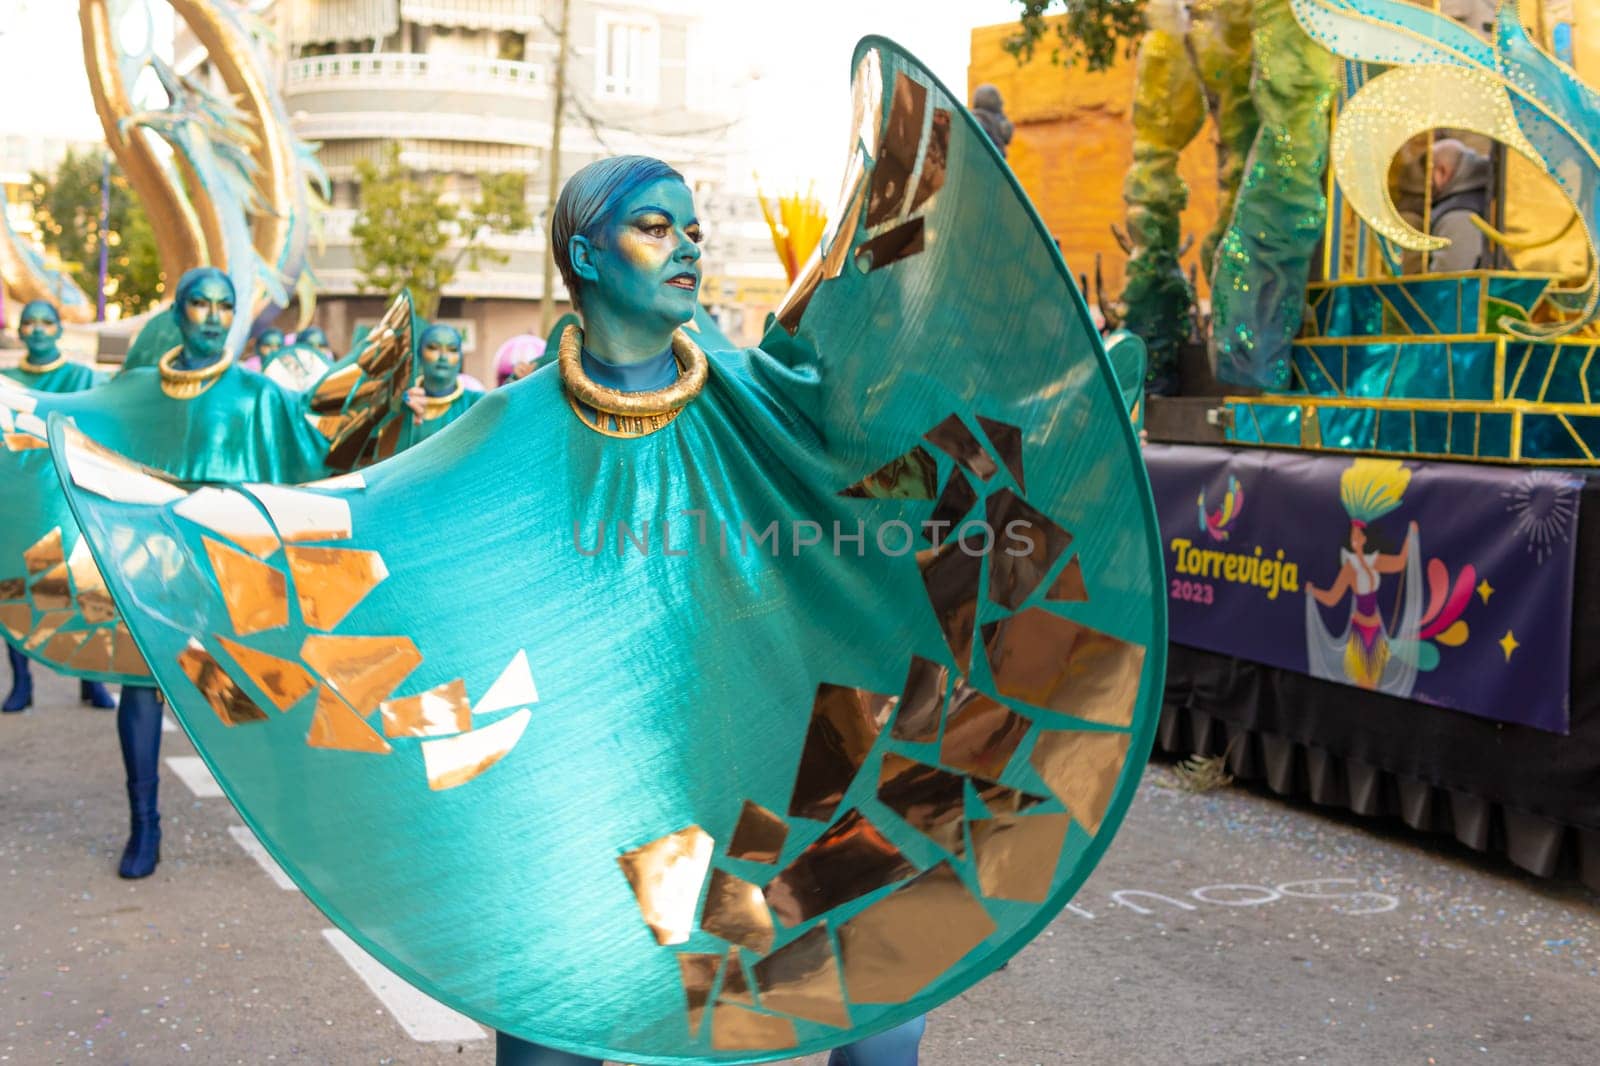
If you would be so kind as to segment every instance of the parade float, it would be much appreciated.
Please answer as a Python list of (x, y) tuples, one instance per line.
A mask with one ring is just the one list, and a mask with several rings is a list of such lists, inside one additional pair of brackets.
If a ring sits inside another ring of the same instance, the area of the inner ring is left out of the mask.
[[(1147, 462), (1162, 524), (1173, 644), (1159, 748), (1220, 758), (1235, 778), (1262, 779), (1274, 791), (1448, 835), (1540, 875), (1576, 876), (1600, 886), (1600, 809), (1590, 784), (1600, 767), (1599, 498), (1588, 475), (1600, 462), (1595, 246), (1600, 98), (1572, 65), (1584, 35), (1569, 4), (1414, 4), (1390, 0), (1153, 0), (1137, 57), (1132, 168), (1124, 187), (1130, 253), (1122, 296), (1110, 307), (1150, 341), (1153, 363)], [(1179, 265), (1186, 190), (1176, 164), (1210, 117), (1216, 139), (1218, 224), (1201, 246), (1211, 305), (1193, 316), (1179, 312), (1199, 297)], [(1439, 210), (1465, 143), (1493, 171), (1467, 235), (1485, 249), (1472, 269), (1449, 271)], [(1199, 336), (1210, 360), (1182, 360)]]
[[(237, 316), (230, 343), (237, 347), (297, 300), (302, 326), (310, 322), (316, 286), (308, 258), (318, 216), (330, 190), (312, 146), (295, 137), (277, 85), (267, 47), (270, 31), (250, 6), (204, 0), (175, 0), (168, 5), (206, 51), (206, 66), (180, 73), (159, 54), (151, 0), (79, 0), (84, 66), (108, 149), (150, 219), (162, 272), (172, 282), (193, 267), (209, 265), (225, 269), (240, 294), (250, 293), (248, 313)], [(0, 218), (0, 282), (16, 304), (49, 299), (80, 336), (92, 335), (103, 360), (151, 361), (176, 344), (176, 328), (162, 321), (162, 307), (122, 321), (96, 322), (96, 301)], [(145, 348), (127, 352), (128, 342), (154, 320), (158, 328), (146, 331)]]

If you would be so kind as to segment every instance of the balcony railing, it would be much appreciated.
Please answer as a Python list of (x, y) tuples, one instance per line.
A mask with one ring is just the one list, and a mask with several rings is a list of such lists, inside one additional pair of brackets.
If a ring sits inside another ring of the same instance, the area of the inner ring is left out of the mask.
[[(534, 273), (503, 271), (493, 273), (485, 271), (463, 271), (444, 290), (444, 296), (475, 298), (538, 299), (542, 292), (541, 275)], [(327, 295), (354, 295), (362, 292), (359, 273), (353, 269), (317, 268), (316, 275), (320, 292)], [(555, 292), (559, 298), (565, 291), (557, 277)]]
[(421, 89), (439, 91), (485, 92), (500, 95), (542, 96), (547, 92), (546, 70), (542, 64), (477, 57), (399, 53), (354, 53), (300, 58), (289, 62), (285, 84), (286, 94), (321, 89)]
[(297, 113), (293, 121), (295, 132), (308, 141), (327, 141), (350, 138), (398, 139), (407, 137), (445, 141), (456, 140), (538, 147), (549, 145), (550, 127), (545, 120), (447, 112), (381, 111), (338, 112)]

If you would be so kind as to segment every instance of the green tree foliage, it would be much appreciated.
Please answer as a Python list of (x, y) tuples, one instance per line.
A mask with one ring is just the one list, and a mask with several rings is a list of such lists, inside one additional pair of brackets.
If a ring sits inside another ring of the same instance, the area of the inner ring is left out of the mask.
[(1081, 58), (1092, 71), (1104, 70), (1114, 62), (1119, 51), (1130, 58), (1147, 27), (1144, 0), (1014, 0), (1021, 9), (1019, 34), (1006, 44), (1007, 51), (1024, 59), (1031, 58), (1037, 45), (1047, 35), (1046, 16), (1064, 11), (1066, 17), (1056, 25), (1051, 55), (1053, 61), (1070, 65)]
[(484, 263), (503, 264), (510, 256), (486, 246), (482, 239), (492, 234), (510, 234), (529, 228), (533, 220), (526, 204), (523, 176), (515, 174), (479, 175), (479, 196), (468, 205), (444, 197), (442, 179), (418, 174), (401, 164), (398, 145), (390, 144), (382, 162), (361, 161), (358, 165), (361, 205), (352, 229), (362, 290), (389, 293), (408, 286), (416, 301), (419, 313), (430, 319), (435, 313), (443, 290), (453, 281), (462, 265), (474, 270)]
[[(93, 299), (99, 284), (99, 233), (103, 161), (100, 153), (69, 151), (52, 174), (33, 172), (30, 177), (34, 216), (42, 231), (46, 249), (54, 254), (79, 286)], [(107, 302), (120, 308), (124, 316), (144, 312), (161, 297), (164, 282), (151, 223), (119, 169), (113, 162), (109, 213)]]

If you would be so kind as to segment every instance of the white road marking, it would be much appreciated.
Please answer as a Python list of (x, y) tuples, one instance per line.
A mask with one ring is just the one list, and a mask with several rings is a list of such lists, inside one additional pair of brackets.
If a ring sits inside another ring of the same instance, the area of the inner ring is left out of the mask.
[(323, 936), (369, 987), (410, 1037), (419, 1042), (448, 1042), (486, 1039), (487, 1035), (476, 1023), (426, 996), (396, 976), (339, 930), (323, 929)]
[[(323, 936), (372, 991), (410, 1037), (419, 1042), (453, 1042), (483, 1040), (489, 1035), (473, 1021), (433, 1000), (394, 975), (343, 933), (335, 929), (324, 929)], [(197, 798), (223, 797), (224, 793), (201, 759), (196, 756), (171, 756), (164, 760), (169, 768)], [(229, 833), (242, 849), (256, 861), (281, 890), (298, 889), (246, 826), (230, 825)]]
[(180, 732), (179, 727), (168, 717), (163, 714), (161, 731), (164, 733), (175, 733)]
[(272, 879), (281, 890), (297, 891), (297, 887), (261, 844), (248, 827), (240, 825), (231, 825), (228, 832), (239, 845)]
[(171, 756), (164, 760), (167, 766), (197, 798), (219, 798), (225, 795), (201, 758), (194, 756)]

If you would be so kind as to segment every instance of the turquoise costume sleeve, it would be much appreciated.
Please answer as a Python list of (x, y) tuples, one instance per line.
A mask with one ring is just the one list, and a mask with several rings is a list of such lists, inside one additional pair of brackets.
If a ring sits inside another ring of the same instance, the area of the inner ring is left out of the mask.
[(176, 319), (169, 305), (152, 315), (135, 336), (124, 359), (123, 370), (155, 367), (162, 356), (183, 343)]
[[(127, 370), (97, 390), (58, 396), (11, 392), (0, 393), (0, 426), (12, 422), (0, 460), (0, 481), (7, 503), (7, 520), (0, 524), (0, 620), (9, 642), (50, 667), (85, 679), (126, 684), (150, 684), (149, 674), (109, 601), (99, 575), (79, 537), (43, 440), (43, 418), (53, 413), (72, 419), (86, 435), (123, 454), (136, 455), (184, 482), (302, 481), (322, 476), (327, 443), (307, 421), (298, 398), (251, 372), (231, 367), (204, 394), (187, 401), (163, 393), (158, 369)], [(130, 548), (159, 572), (164, 568), (147, 545)]]
[(68, 361), (50, 370), (42, 372), (32, 372), (21, 367), (0, 370), (0, 374), (32, 391), (47, 393), (71, 393), (89, 389), (105, 380), (105, 376), (97, 373), (91, 368), (80, 363)]
[[(151, 678), (108, 595), (68, 508), (46, 446), (44, 418), (54, 415), (71, 420), (88, 439), (142, 462), (185, 484), (298, 483), (358, 466), (399, 447), (399, 397), (410, 374), (412, 325), (409, 297), (401, 297), (385, 313), (387, 336), (327, 374), (311, 394), (295, 394), (255, 373), (231, 366), (195, 398), (168, 396), (157, 367), (127, 369), (98, 389), (56, 397), (0, 386), (0, 497), (7, 501), (6, 521), (0, 523), (0, 628), (9, 643), (56, 670), (88, 680), (149, 685)], [(165, 575), (173, 562), (161, 541), (126, 543), (121, 565), (147, 565), (151, 575)]]
[[(1057, 914), (1106, 848), (1135, 790), (1154, 731), (1164, 670), (1165, 614), (1155, 517), (1136, 439), (1083, 300), (1024, 194), (960, 101), (892, 43), (871, 37), (857, 47), (851, 164), (837, 220), (759, 349), (709, 352), (704, 389), (660, 427), (622, 439), (581, 422), (559, 364), (484, 397), (434, 442), (342, 479), (293, 489), (247, 486), (229, 496), (227, 516), (169, 480), (107, 458), (60, 418), (50, 420), (51, 448), (77, 517), (176, 713), (240, 813), (282, 865), (334, 922), (418, 988), (492, 1027), (573, 1054), (644, 1064), (760, 1062), (801, 1056), (888, 1031), (961, 992), (1013, 955)], [(127, 545), (155, 541), (173, 553), (169, 576), (128, 564)]]

